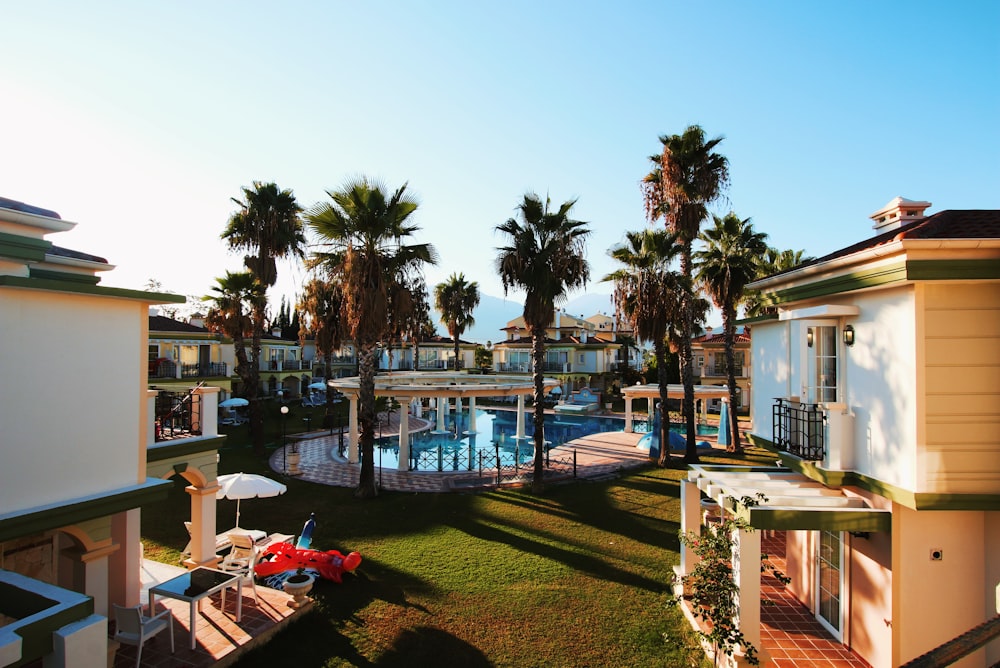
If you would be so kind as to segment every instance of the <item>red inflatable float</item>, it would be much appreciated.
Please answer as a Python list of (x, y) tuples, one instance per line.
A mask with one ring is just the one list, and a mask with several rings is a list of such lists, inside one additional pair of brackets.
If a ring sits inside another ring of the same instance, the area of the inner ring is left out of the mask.
[(340, 583), (344, 572), (353, 572), (361, 562), (361, 556), (356, 552), (351, 552), (345, 556), (336, 550), (322, 551), (311, 549), (299, 549), (288, 543), (275, 543), (268, 546), (255, 567), (255, 574), (259, 577), (265, 577), (288, 571), (296, 571), (301, 568), (316, 571), (324, 578)]

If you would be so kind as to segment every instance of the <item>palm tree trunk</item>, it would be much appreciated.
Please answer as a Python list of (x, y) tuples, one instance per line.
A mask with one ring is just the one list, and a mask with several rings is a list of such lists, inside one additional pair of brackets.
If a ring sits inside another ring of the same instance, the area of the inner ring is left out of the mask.
[(454, 336), (454, 369), (457, 373), (459, 370), (459, 355), (460, 351), (459, 346), (459, 334), (456, 332)]
[(736, 385), (734, 363), (735, 332), (733, 323), (734, 315), (728, 307), (723, 312), (725, 351), (727, 370), (727, 379), (729, 390), (730, 411), (729, 409), (730, 425), (719, 425), (720, 429), (731, 428), (731, 437), (727, 452), (742, 454), (743, 448), (740, 439), (736, 409)]
[[(693, 296), (692, 292), (686, 292), (683, 300), (682, 333), (682, 339), (680, 349), (681, 374), (684, 391), (682, 410), (685, 420), (687, 441), (684, 459), (685, 464), (699, 463), (696, 441), (694, 384), (693, 373), (693, 355), (691, 341), (693, 330), (693, 313), (692, 304)], [(686, 279), (690, 282), (692, 272), (691, 255), (691, 240), (685, 240), (681, 254), (681, 270)]]
[(378, 494), (374, 469), (374, 428), (376, 415), (374, 385), (377, 348), (373, 345), (368, 345), (363, 348), (358, 345), (359, 373), (359, 417), (361, 464), (359, 482), (354, 495), (360, 498), (372, 498)]
[(263, 297), (253, 305), (253, 328), (247, 378), (246, 397), (249, 403), (249, 429), (253, 451), (259, 456), (265, 456), (264, 414), (263, 406), (259, 397), (260, 371), (261, 339), (264, 323), (264, 317), (265, 303)]
[(544, 341), (545, 331), (544, 327), (531, 327), (532, 343), (533, 392), (534, 442), (534, 462), (532, 486), (532, 493), (539, 494), (544, 491), (544, 408), (542, 400), (544, 393)]
[(658, 466), (665, 467), (669, 465), (670, 455), (669, 433), (670, 429), (669, 413), (667, 401), (669, 395), (666, 356), (666, 346), (662, 339), (654, 342), (654, 350), (657, 366), (657, 375), (660, 403), (660, 448), (658, 460)]

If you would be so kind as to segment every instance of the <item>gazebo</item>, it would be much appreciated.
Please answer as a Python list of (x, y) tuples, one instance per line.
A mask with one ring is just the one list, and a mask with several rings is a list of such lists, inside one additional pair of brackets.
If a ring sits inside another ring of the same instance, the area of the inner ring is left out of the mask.
[[(396, 399), (406, 411), (400, 420), (399, 435), (399, 470), (406, 470), (409, 453), (409, 427), (407, 418), (412, 403), (417, 399), (429, 398), (444, 410), (437, 410), (437, 430), (444, 431), (444, 415), (454, 398), (456, 411), (461, 411), (463, 399), (467, 398), (470, 412), (470, 430), (475, 432), (475, 397), (517, 397), (516, 437), (521, 438), (525, 437), (525, 396), (533, 393), (534, 387), (532, 377), (522, 375), (478, 375), (462, 373), (434, 372), (391, 372), (375, 376), (375, 395)], [(351, 463), (359, 462), (359, 435), (358, 420), (359, 376), (328, 380), (328, 384), (347, 396), (350, 402), (349, 417), (349, 441), (348, 458)], [(559, 380), (545, 378), (543, 390), (547, 393), (559, 385)]]
[[(625, 399), (625, 431), (629, 433), (633, 432), (633, 416), (632, 401), (637, 398), (656, 399), (660, 397), (659, 384), (638, 385), (622, 387), (622, 393)], [(727, 385), (694, 385), (694, 391), (695, 401), (716, 398), (728, 400), (729, 390)], [(684, 398), (684, 386), (680, 384), (668, 384), (668, 398)], [(702, 418), (707, 415), (707, 403), (703, 401), (702, 406)]]

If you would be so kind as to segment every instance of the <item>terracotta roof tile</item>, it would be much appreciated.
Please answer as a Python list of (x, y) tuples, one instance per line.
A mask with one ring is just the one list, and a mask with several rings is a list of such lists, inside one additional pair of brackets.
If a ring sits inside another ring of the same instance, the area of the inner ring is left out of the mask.
[(804, 267), (822, 263), (904, 239), (1000, 239), (1000, 210), (945, 210), (916, 221), (833, 252), (825, 256), (800, 264), (789, 272)]

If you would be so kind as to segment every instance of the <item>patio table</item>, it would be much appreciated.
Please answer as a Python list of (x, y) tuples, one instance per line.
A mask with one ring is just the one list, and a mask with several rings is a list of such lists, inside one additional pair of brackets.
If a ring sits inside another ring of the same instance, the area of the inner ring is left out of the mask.
[(196, 629), (198, 614), (202, 600), (214, 593), (221, 592), (221, 607), (225, 610), (225, 590), (235, 584), (237, 590), (236, 613), (236, 622), (242, 621), (242, 588), (243, 576), (239, 573), (231, 573), (203, 567), (199, 567), (150, 588), (148, 592), (149, 598), (149, 615), (154, 612), (155, 595), (190, 602), (190, 649), (196, 649)]

